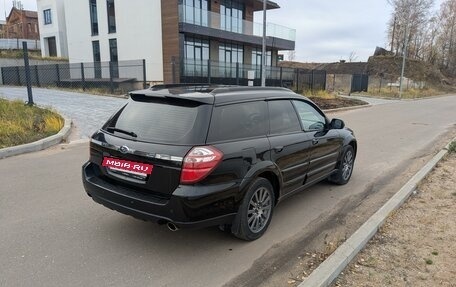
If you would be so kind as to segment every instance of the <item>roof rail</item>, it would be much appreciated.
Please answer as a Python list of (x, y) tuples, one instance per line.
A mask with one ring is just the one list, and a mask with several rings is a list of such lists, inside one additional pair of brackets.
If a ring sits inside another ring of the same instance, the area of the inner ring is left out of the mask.
[(221, 86), (223, 87), (218, 87), (212, 90), (211, 94), (217, 94), (233, 92), (254, 91), (273, 91), (292, 92), (291, 90), (286, 88), (280, 87), (270, 87), (250, 86)]
[(210, 92), (215, 89), (217, 88), (226, 87), (230, 87), (226, 85), (222, 85), (203, 83), (183, 83), (181, 84), (165, 84), (155, 85), (150, 88), (151, 90), (156, 91), (166, 89), (180, 89), (190, 91)]

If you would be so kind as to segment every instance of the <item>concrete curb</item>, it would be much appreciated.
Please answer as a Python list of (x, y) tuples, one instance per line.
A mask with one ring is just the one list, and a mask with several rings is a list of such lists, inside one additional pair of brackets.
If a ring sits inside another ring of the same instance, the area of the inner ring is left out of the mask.
[(389, 200), (373, 215), (346, 241), (332, 254), (311, 273), (309, 277), (304, 280), (298, 287), (304, 287), (329, 286), (339, 275), (351, 261), (364, 247), (368, 242), (377, 232), (391, 213), (399, 208), (408, 198), (416, 188), (419, 182), (425, 178), (432, 170), (435, 166), (448, 152), (449, 145), (455, 138), (443, 149), (437, 154), (422, 168)]
[(344, 111), (355, 110), (357, 109), (368, 108), (372, 107), (372, 104), (365, 104), (367, 105), (362, 105), (356, 106), (346, 107), (331, 109), (323, 110), (324, 113), (332, 113)]
[(62, 129), (56, 134), (52, 136), (30, 143), (17, 146), (0, 149), (0, 159), (17, 155), (43, 150), (52, 146), (60, 143), (68, 137), (71, 131), (72, 121), (68, 118), (61, 115), (64, 119), (64, 125)]

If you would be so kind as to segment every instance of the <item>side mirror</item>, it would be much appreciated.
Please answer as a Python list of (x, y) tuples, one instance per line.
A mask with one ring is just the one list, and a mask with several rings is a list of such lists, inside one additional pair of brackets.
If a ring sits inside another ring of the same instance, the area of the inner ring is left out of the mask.
[(345, 124), (343, 120), (337, 119), (332, 119), (330, 124), (330, 128), (333, 129), (343, 129), (345, 126)]

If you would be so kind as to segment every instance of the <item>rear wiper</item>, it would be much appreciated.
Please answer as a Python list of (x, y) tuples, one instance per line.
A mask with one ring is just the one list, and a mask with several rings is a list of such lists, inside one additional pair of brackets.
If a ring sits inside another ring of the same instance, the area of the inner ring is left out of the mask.
[(136, 138), (137, 136), (137, 134), (133, 132), (128, 131), (114, 127), (107, 127), (106, 129), (109, 131), (113, 131), (123, 133), (131, 136)]

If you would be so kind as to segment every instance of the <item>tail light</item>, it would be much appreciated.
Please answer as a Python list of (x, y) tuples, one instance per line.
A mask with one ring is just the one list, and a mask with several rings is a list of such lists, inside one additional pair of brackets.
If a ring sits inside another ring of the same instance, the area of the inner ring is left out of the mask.
[(180, 180), (181, 184), (192, 184), (196, 183), (200, 181), (210, 174), (217, 166), (221, 162), (223, 155), (219, 150), (211, 146), (203, 146), (201, 147), (195, 147), (191, 149), (185, 157), (183, 161), (183, 165)]

